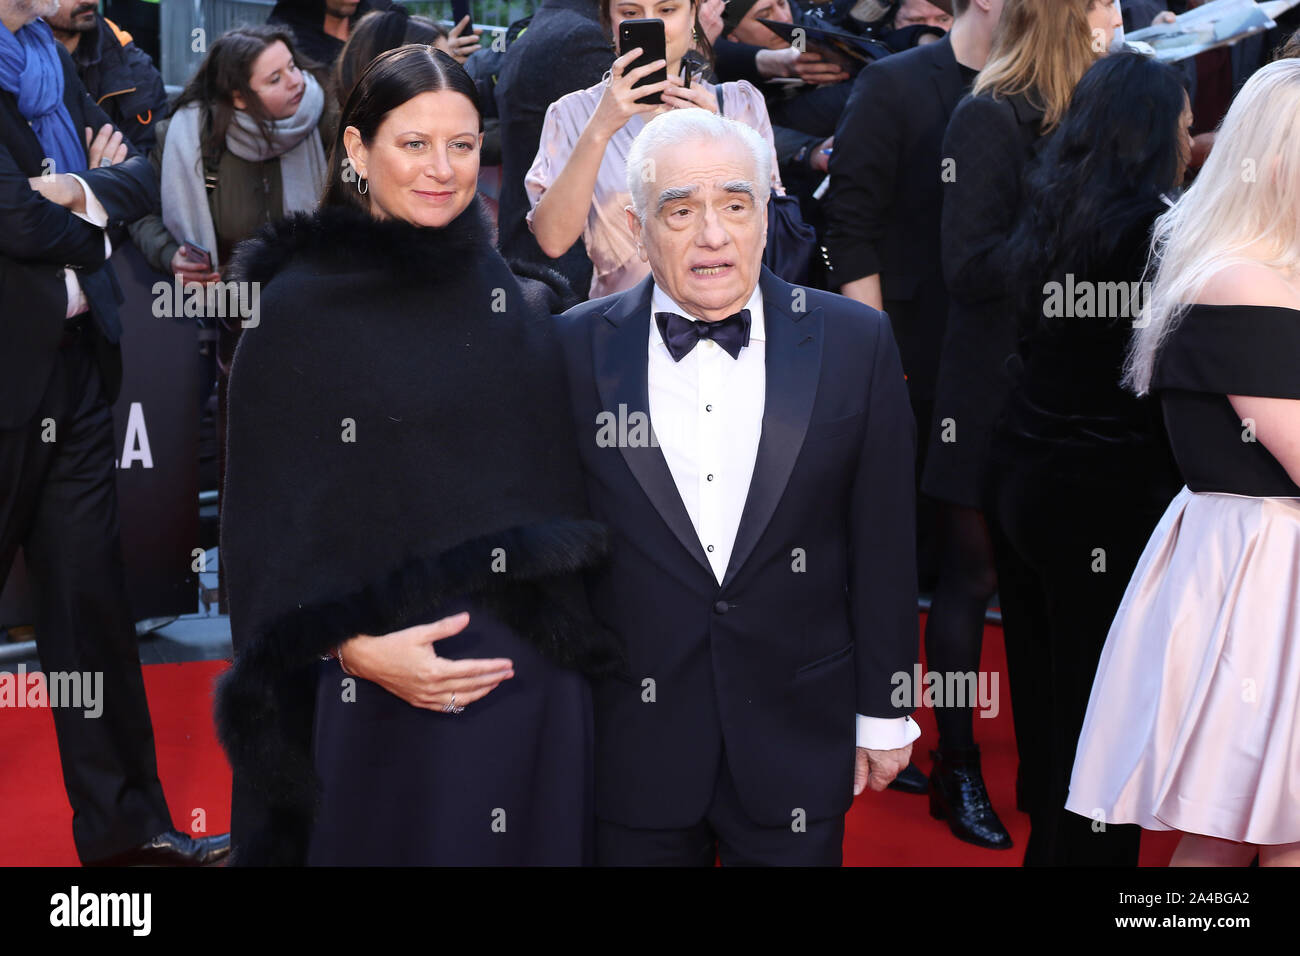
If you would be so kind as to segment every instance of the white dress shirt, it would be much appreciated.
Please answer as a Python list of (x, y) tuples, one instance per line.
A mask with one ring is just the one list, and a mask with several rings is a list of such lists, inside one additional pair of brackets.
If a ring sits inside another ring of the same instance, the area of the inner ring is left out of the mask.
[[(679, 362), (673, 361), (654, 319), (654, 312), (672, 312), (694, 318), (676, 303), (656, 283), (652, 292), (647, 375), (649, 410), (653, 430), (683, 503), (719, 584), (724, 580), (753, 474), (761, 434), (765, 403), (765, 313), (760, 289), (756, 286), (745, 307), (751, 315), (750, 340), (736, 359), (710, 339), (703, 339)], [(920, 736), (919, 726), (909, 718), (876, 718), (857, 715), (857, 746), (879, 750), (898, 749)]]
[[(69, 174), (80, 184), (85, 196), (85, 212), (73, 214), (101, 229), (106, 229), (108, 222), (107, 213), (84, 180), (74, 174)], [(70, 318), (89, 309), (89, 305), (82, 289), (76, 272), (71, 268), (65, 268), (65, 282), (67, 293), (67, 309), (65, 318)], [(106, 261), (112, 254), (111, 241), (105, 231), (104, 237)]]

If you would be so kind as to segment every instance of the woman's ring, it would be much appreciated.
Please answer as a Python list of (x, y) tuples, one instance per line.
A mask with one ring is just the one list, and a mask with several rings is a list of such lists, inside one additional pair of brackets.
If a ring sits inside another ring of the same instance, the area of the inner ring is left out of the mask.
[(98, 166), (103, 167), (108, 167), (113, 165), (112, 160), (107, 157), (102, 157)]
[(444, 708), (444, 713), (449, 713), (458, 714), (464, 711), (464, 706), (456, 706), (456, 694), (453, 693), (450, 701)]

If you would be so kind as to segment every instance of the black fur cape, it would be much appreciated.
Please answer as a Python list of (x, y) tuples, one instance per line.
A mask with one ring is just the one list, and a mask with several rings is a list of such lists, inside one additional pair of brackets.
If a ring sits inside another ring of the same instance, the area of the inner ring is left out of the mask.
[(356, 633), (380, 635), (434, 620), (448, 597), (469, 595), (560, 664), (600, 674), (620, 658), (616, 644), (590, 617), (579, 572), (599, 564), (607, 545), (603, 527), (585, 519), (585, 501), (562, 361), (545, 304), (555, 298), (535, 285), (526, 293), (490, 242), (477, 204), (443, 229), (427, 229), (338, 207), (281, 221), (238, 248), (227, 280), (260, 284), (258, 324), (245, 326), (234, 358), (229, 388), (227, 467), (220, 542), (221, 570), (227, 581), (235, 663), (218, 685), (215, 723), (235, 774), (232, 860), (245, 865), (302, 863), (318, 791), (311, 755), (316, 663), (324, 652)]

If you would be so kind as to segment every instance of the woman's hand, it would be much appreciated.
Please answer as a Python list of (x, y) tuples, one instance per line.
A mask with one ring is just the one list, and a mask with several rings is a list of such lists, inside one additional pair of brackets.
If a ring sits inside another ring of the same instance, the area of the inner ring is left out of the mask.
[(464, 612), (440, 620), (380, 636), (358, 635), (340, 646), (341, 662), (348, 673), (371, 681), (413, 706), (441, 712), (475, 703), (503, 682), (514, 676), (513, 663), (508, 659), (471, 659), (453, 660), (437, 656), (433, 644), (462, 631), (469, 624), (469, 613)]
[(670, 76), (662, 97), (665, 108), (674, 109), (690, 107), (698, 107), (714, 113), (718, 112), (717, 98), (715, 92), (699, 84), (694, 84), (688, 88), (684, 86), (683, 82), (679, 76)]
[(637, 99), (666, 89), (673, 78), (633, 89), (633, 84), (640, 79), (666, 66), (666, 61), (661, 59), (634, 69), (627, 68), (642, 52), (641, 48), (635, 48), (614, 61), (605, 90), (588, 124), (588, 128), (594, 131), (602, 140), (607, 141), (635, 115), (652, 112), (660, 108), (658, 103), (636, 103)]
[(204, 284), (218, 281), (221, 273), (212, 271), (208, 268), (185, 257), (179, 249), (171, 259), (170, 267), (173, 274), (178, 275), (182, 278), (183, 287), (187, 287), (193, 284)]

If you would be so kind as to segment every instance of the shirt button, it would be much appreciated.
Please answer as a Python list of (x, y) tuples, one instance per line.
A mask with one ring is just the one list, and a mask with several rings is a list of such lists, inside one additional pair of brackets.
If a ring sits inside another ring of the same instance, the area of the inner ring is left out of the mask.
[(714, 478), (714, 474), (708, 474), (707, 477), (707, 481), (713, 482)]
[(730, 609), (731, 605), (726, 600), (720, 600), (715, 603), (714, 608), (716, 614), (726, 614)]
[(710, 553), (713, 553), (715, 549), (713, 545), (708, 545), (706, 550)]
[(711, 412), (713, 407), (712, 404), (709, 404), (705, 406), (705, 411), (707, 412)]

